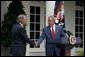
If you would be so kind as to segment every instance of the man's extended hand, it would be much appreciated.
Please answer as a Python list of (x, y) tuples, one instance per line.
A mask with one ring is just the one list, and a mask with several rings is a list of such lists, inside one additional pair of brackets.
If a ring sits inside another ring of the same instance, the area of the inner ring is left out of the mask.
[(35, 47), (38, 47), (39, 45), (37, 41), (33, 41), (35, 42)]
[(34, 40), (31, 39), (31, 43), (30, 44), (31, 46), (35, 46), (35, 44)]

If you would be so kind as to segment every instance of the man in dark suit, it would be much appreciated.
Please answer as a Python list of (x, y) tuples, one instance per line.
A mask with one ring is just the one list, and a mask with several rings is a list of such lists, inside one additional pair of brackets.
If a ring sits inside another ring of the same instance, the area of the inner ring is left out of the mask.
[(23, 14), (22, 14), (20, 15), (19, 15), (17, 19), (17, 23), (13, 26), (12, 31), (12, 37), (11, 50), (12, 56), (25, 56), (26, 48), (26, 42), (32, 45), (34, 45), (34, 42), (30, 39), (28, 37), (26, 33), (26, 31), (24, 27), (26, 26), (28, 21), (27, 20), (27, 16)]
[(39, 44), (40, 45), (41, 42), (45, 39), (46, 39), (46, 47), (45, 45), (46, 49), (46, 56), (60, 56), (60, 47), (61, 49), (60, 45), (56, 45), (56, 43), (60, 43), (61, 39), (61, 37), (65, 35), (63, 31), (63, 30), (62, 26), (56, 25), (55, 22), (55, 18), (53, 16), (49, 16), (48, 18), (48, 22), (49, 26), (45, 26), (47, 27), (43, 28), (43, 31), (39, 39), (36, 41), (35, 42), (36, 46), (35, 44), (36, 48)]

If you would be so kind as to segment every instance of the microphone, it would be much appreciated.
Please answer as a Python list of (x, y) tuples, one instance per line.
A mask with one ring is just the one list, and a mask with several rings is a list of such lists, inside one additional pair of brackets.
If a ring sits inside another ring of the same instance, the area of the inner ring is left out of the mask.
[(70, 38), (70, 35), (74, 36), (73, 35), (69, 30), (66, 30), (65, 28), (63, 29), (66, 34), (67, 32), (67, 34)]

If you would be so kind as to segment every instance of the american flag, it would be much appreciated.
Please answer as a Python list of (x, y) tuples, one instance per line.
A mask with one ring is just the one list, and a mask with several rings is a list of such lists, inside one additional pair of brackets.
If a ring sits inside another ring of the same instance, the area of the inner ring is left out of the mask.
[(65, 6), (63, 5), (63, 1), (57, 1), (55, 2), (54, 11), (54, 16), (55, 16), (57, 21), (59, 22), (57, 23), (63, 22), (64, 24), (64, 17), (65, 19), (64, 14), (64, 8), (61, 6)]

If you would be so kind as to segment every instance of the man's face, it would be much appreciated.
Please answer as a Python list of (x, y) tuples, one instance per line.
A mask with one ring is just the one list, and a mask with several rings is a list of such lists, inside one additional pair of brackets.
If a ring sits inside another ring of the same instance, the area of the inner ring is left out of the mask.
[(54, 21), (51, 16), (49, 19), (48, 17), (48, 22), (49, 26), (53, 26), (54, 25)]
[(28, 21), (27, 16), (24, 16), (22, 20), (22, 24), (25, 26), (26, 26)]

